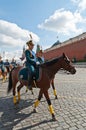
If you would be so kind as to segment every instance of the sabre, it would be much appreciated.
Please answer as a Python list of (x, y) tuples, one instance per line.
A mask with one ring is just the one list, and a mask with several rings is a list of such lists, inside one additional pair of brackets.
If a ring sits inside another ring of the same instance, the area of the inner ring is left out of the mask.
[(29, 35), (32, 41), (32, 39), (33, 39), (31, 34), (29, 34)]

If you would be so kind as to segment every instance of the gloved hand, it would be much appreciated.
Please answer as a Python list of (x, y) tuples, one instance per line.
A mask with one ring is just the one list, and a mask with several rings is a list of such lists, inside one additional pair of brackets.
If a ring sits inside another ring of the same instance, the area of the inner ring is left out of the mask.
[(41, 63), (38, 61), (37, 60), (36, 65), (39, 65)]

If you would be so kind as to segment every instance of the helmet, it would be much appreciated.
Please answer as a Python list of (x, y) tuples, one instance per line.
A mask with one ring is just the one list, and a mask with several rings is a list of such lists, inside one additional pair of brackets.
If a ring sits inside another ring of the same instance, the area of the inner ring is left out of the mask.
[(31, 40), (30, 40), (25, 43), (28, 45), (34, 45), (33, 41)]

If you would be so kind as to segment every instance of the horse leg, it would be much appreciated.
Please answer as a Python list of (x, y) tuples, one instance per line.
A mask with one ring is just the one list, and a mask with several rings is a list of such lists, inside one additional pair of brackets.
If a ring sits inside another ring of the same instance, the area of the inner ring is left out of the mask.
[[(24, 86), (26, 87), (26, 91), (25, 92), (27, 93), (29, 89), (28, 90), (28, 86)], [(31, 90), (32, 95), (34, 95), (33, 90), (33, 88), (31, 88), (30, 92)]]
[(7, 73), (5, 72), (4, 71), (2, 75), (3, 77), (3, 82), (5, 82), (7, 78)]
[(3, 78), (2, 82), (4, 83), (6, 79), (5, 76), (4, 72), (3, 75), (2, 73)]
[(20, 99), (21, 99), (20, 96), (20, 91), (21, 89), (24, 85), (20, 83), (18, 87), (17, 87), (18, 99), (17, 103), (19, 103)]
[(56, 90), (54, 84), (54, 79), (51, 80), (51, 86), (52, 84), (53, 92), (56, 100), (57, 99), (58, 99)]
[(13, 83), (13, 102), (15, 106), (17, 103), (16, 90), (16, 83)]
[[(26, 87), (26, 91), (25, 92), (27, 93), (29, 89), (28, 90), (28, 86), (24, 86)], [(33, 88), (31, 88), (30, 92), (31, 90), (32, 95), (34, 95), (33, 90)]]
[(53, 106), (52, 107), (51, 101), (49, 97), (48, 90), (46, 90), (45, 92), (44, 90), (44, 95), (46, 99), (49, 106), (49, 110), (52, 116), (52, 120), (56, 121), (56, 118), (55, 118)]
[(3, 75), (3, 82), (5, 82), (7, 78), (7, 70), (8, 69), (4, 68)]
[(28, 86), (26, 86), (26, 94), (28, 91)]
[(36, 112), (36, 108), (39, 104), (40, 101), (42, 97), (43, 92), (42, 94), (42, 89), (41, 91), (40, 89), (38, 98), (34, 104), (34, 112)]
[(33, 88), (30, 89), (32, 90), (30, 90), (32, 95), (34, 95)]

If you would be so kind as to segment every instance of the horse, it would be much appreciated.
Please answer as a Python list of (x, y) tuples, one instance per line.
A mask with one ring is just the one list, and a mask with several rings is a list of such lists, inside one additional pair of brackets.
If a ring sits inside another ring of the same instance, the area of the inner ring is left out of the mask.
[[(39, 73), (40, 71), (39, 75), (40, 79), (39, 77), (35, 82), (36, 83), (32, 82), (32, 86), (35, 87), (40, 88), (38, 98), (35, 102), (34, 105), (34, 109), (33, 109), (36, 113), (36, 108), (38, 107), (39, 103), (41, 100), (43, 93), (47, 101), (49, 108), (50, 114), (51, 112), (52, 120), (56, 120), (53, 107), (51, 103), (51, 101), (49, 95), (48, 90), (50, 87), (51, 81), (54, 77), (57, 72), (62, 68), (65, 70), (69, 71), (71, 74), (75, 74), (76, 73), (76, 69), (75, 68), (69, 59), (65, 54), (64, 52), (61, 56), (55, 58), (45, 62), (43, 64), (39, 65)], [(15, 70), (11, 71), (9, 77), (8, 88), (7, 92), (9, 93), (13, 87), (13, 97), (14, 95), (13, 99), (15, 105), (16, 102), (15, 89), (15, 81), (17, 77), (16, 75), (15, 77), (15, 71), (13, 71)], [(21, 87), (25, 85), (26, 87), (28, 84), (28, 80), (21, 79), (20, 77), (22, 77), (22, 75), (19, 75), (22, 73), (19, 73), (18, 77), (20, 82), (20, 83), (17, 89), (18, 95), (18, 102), (20, 99), (20, 91)], [(19, 71), (22, 72), (22, 69)]]
[[(19, 71), (23, 68), (25, 67), (23, 66), (15, 66), (17, 67), (13, 67), (10, 69), (16, 73), (14, 75), (17, 77), (15, 78), (14, 76), (15, 81), (15, 86), (13, 92), (14, 90), (13, 94), (15, 97), (16, 93), (16, 86), (18, 89), (17, 85), (18, 81), (19, 81), (18, 76)], [(54, 77), (51, 81), (51, 85), (53, 89), (53, 94), (54, 92), (55, 99), (58, 99), (56, 90), (54, 84)], [(26, 93), (28, 90), (28, 86), (24, 86), (26, 87)], [(32, 94), (34, 94), (33, 91), (33, 89), (31, 89)], [(20, 90), (23, 86), (22, 84), (21, 88), (19, 88)], [(16, 104), (16, 103), (17, 102), (13, 103)]]

